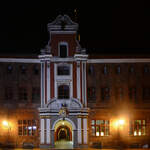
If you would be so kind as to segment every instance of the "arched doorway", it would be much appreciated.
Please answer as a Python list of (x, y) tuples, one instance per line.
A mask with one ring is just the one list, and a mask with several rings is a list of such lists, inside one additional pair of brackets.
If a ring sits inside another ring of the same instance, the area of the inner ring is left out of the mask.
[(55, 148), (59, 148), (58, 149), (60, 148), (67, 149), (73, 148), (73, 129), (72, 125), (69, 121), (65, 120), (60, 120), (55, 124), (54, 131), (55, 131), (54, 134), (55, 144)]

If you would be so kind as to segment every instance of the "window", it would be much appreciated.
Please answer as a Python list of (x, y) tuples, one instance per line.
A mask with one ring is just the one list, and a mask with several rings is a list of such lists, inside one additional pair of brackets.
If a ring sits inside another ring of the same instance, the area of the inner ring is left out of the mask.
[(26, 74), (26, 70), (27, 70), (26, 66), (22, 65), (21, 65), (20, 69), (21, 67), (21, 74)]
[(22, 101), (26, 101), (27, 99), (27, 89), (25, 88), (21, 88), (23, 87), (19, 88), (19, 100)]
[(109, 74), (108, 73), (108, 69), (106, 65), (105, 65), (103, 69), (104, 76), (105, 75)]
[(117, 66), (116, 71), (117, 74), (120, 74), (121, 72), (121, 67), (119, 66)]
[(33, 71), (34, 75), (38, 75), (39, 73), (39, 69), (37, 65), (36, 64), (33, 68)]
[(101, 96), (102, 100), (109, 100), (110, 98), (110, 89), (107, 87), (103, 88), (101, 88)]
[(130, 125), (129, 123), (130, 127), (129, 134), (135, 136), (142, 136), (146, 135), (146, 121), (144, 120), (130, 120)]
[(95, 87), (90, 87), (87, 89), (88, 99), (89, 100), (93, 100), (94, 99), (95, 101), (96, 97), (96, 91)]
[(118, 87), (117, 89), (116, 87), (117, 93), (116, 94), (118, 95), (116, 95), (118, 100), (122, 100), (123, 98), (123, 88), (122, 87)]
[(65, 44), (60, 44), (59, 47), (59, 55), (62, 59), (63, 58), (67, 57), (67, 45)]
[(132, 66), (130, 66), (129, 69), (129, 73), (134, 73), (135, 71), (134, 67)]
[(8, 65), (7, 68), (7, 73), (11, 74), (13, 70), (13, 67), (10, 65)]
[(13, 88), (11, 87), (6, 87), (5, 90), (5, 97), (6, 101), (13, 100), (13, 95), (14, 97), (13, 92)]
[(89, 71), (89, 75), (94, 75), (95, 74), (94, 67), (93, 65), (90, 65), (88, 71)]
[(145, 65), (144, 68), (144, 73), (149, 73), (150, 70), (149, 69), (148, 65)]
[(39, 102), (40, 98), (40, 88), (36, 87), (35, 87), (33, 88), (32, 89), (32, 102)]
[(134, 100), (135, 102), (136, 98), (136, 88), (135, 87), (131, 87), (130, 89), (129, 87), (129, 98), (130, 100)]
[(70, 75), (70, 67), (68, 66), (58, 66), (57, 69), (57, 75)]
[(143, 100), (150, 100), (150, 88), (148, 87), (144, 87), (143, 90)]
[(92, 136), (108, 136), (109, 134), (109, 120), (91, 120), (91, 130)]
[(37, 121), (35, 120), (18, 120), (18, 135), (21, 136), (35, 136), (37, 131)]
[(69, 99), (69, 86), (67, 85), (60, 85), (58, 88), (58, 99)]

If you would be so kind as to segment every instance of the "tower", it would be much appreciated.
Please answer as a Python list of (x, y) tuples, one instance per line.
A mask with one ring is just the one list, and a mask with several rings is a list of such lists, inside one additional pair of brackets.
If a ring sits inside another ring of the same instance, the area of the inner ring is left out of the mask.
[(73, 147), (77, 147), (81, 145), (88, 145), (88, 115), (86, 87), (86, 63), (88, 55), (86, 54), (86, 50), (82, 49), (76, 37), (78, 28), (78, 24), (74, 22), (66, 15), (59, 15), (53, 22), (48, 24), (48, 29), (50, 38), (48, 43), (44, 50), (43, 48), (39, 57), (41, 64), (41, 107), (39, 108), (40, 122), (40, 142), (41, 146), (54, 147), (55, 143), (62, 135), (58, 135), (61, 133), (62, 129), (66, 131), (67, 135), (72, 142), (73, 143)]

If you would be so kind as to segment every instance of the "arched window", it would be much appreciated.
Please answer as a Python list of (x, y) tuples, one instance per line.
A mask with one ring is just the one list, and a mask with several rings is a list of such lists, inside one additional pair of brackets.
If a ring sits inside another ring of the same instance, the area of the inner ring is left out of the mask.
[(69, 99), (69, 86), (67, 85), (60, 85), (58, 88), (58, 99)]
[(63, 42), (59, 44), (59, 56), (62, 58), (64, 58), (68, 56), (68, 48), (67, 50), (68, 47), (66, 42)]

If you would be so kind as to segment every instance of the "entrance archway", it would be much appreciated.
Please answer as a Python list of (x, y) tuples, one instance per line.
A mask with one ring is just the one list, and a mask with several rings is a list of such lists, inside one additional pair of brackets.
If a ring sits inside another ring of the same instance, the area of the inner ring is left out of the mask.
[(63, 120), (59, 119), (61, 120), (57, 120), (54, 124), (53, 126), (54, 128), (54, 134), (55, 148), (61, 148), (68, 149), (73, 148), (74, 139), (73, 136), (75, 128), (74, 124), (71, 120), (70, 122), (70, 119), (66, 120), (68, 119)]

